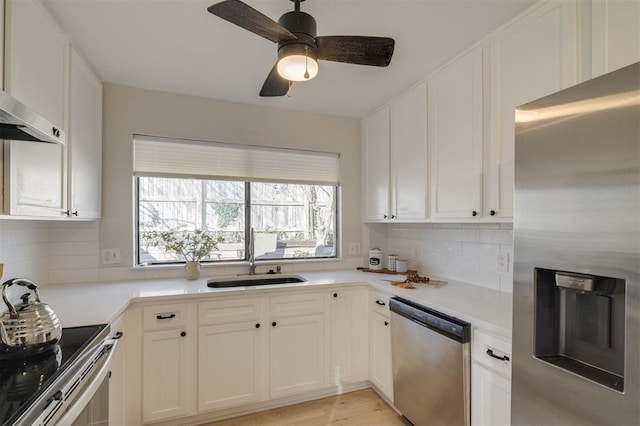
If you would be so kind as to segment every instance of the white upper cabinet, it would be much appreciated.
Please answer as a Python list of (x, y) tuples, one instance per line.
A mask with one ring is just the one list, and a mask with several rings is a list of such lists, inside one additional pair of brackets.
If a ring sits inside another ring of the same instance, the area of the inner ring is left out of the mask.
[(387, 219), (389, 215), (389, 186), (390, 174), (389, 167), (390, 137), (389, 106), (385, 106), (363, 121), (363, 130), (364, 140), (363, 147), (364, 169), (364, 201), (366, 209), (364, 217), (368, 220), (380, 220)]
[(634, 63), (640, 61), (640, 0), (598, 0), (591, 2), (591, 18), (592, 77), (596, 77)]
[(427, 83), (423, 82), (391, 103), (391, 150), (390, 154), (391, 162), (391, 196), (392, 218), (399, 219), (426, 219), (427, 213)]
[[(39, 3), (29, 0), (6, 0), (5, 24), (5, 90), (58, 127), (66, 129), (65, 103), (66, 99), (66, 40)], [(8, 178), (4, 183), (5, 189), (4, 212), (13, 215), (63, 217), (66, 208), (66, 166), (67, 154), (66, 147), (62, 145), (11, 141), (5, 154), (5, 164)]]
[(99, 218), (101, 214), (101, 180), (102, 158), (102, 84), (92, 71), (75, 50), (71, 48), (70, 63), (69, 130), (67, 134), (68, 139), (69, 167), (69, 199), (68, 214), (72, 217), (91, 219)]
[(364, 119), (363, 125), (364, 141), (363, 153), (365, 174), (364, 179), (365, 202), (366, 208), (365, 218), (370, 221), (395, 219), (406, 220), (425, 219), (427, 215), (427, 88), (426, 81), (402, 95), (370, 116)]
[(468, 218), (481, 215), (482, 186), (483, 109), (482, 84), (482, 48), (477, 48), (439, 71), (430, 79), (429, 92), (429, 140), (430, 158), (431, 218)]
[(67, 41), (50, 17), (39, 3), (32, 0), (6, 0), (5, 47), (5, 90), (58, 127), (66, 130), (65, 101), (66, 86), (65, 65)]
[(574, 2), (564, 1), (547, 3), (498, 33), (492, 42), (491, 51), (490, 115), (491, 113), (490, 145), (485, 162), (485, 210), (489, 212), (493, 211), (496, 217), (507, 217), (513, 215), (514, 171), (514, 158), (515, 138), (514, 129), (515, 107), (550, 94), (576, 83), (577, 70), (576, 27), (576, 6)]

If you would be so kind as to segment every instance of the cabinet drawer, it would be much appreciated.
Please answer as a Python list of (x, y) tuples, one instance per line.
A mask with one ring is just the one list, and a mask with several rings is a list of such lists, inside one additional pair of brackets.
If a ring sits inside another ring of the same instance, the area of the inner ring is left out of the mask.
[(472, 359), (476, 362), (485, 366), (507, 377), (511, 377), (511, 342), (506, 340), (478, 330), (474, 330), (472, 346)]
[(307, 294), (284, 295), (271, 297), (270, 302), (270, 311), (271, 317), (286, 317), (304, 315), (308, 315), (318, 313), (322, 313), (324, 310), (325, 293), (305, 293)]
[(188, 304), (167, 304), (165, 305), (151, 306), (143, 308), (143, 326), (144, 330), (156, 330), (186, 327), (188, 315)]
[(375, 292), (370, 292), (370, 305), (373, 311), (385, 316), (388, 317), (390, 316), (389, 303), (390, 296), (383, 293)]
[(260, 320), (263, 310), (263, 299), (256, 297), (254, 298), (240, 298), (213, 300), (207, 302), (203, 302), (198, 305), (198, 317), (199, 325), (221, 324), (245, 321)]

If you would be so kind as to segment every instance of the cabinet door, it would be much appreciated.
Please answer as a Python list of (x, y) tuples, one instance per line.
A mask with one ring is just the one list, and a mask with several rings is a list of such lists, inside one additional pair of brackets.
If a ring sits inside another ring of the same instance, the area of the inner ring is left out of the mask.
[(640, 61), (640, 2), (636, 0), (601, 0), (592, 2), (592, 41), (592, 78), (634, 63)]
[(295, 394), (302, 392), (321, 388), (325, 386), (327, 374), (326, 370), (327, 356), (325, 352), (328, 348), (327, 338), (325, 334), (325, 322), (324, 315), (311, 315), (307, 316), (273, 319), (271, 325), (270, 351), (271, 357), (271, 398)]
[(126, 396), (126, 383), (125, 379), (126, 373), (125, 355), (126, 351), (126, 342), (120, 341), (113, 356), (112, 362), (110, 366), (110, 371), (111, 375), (109, 379), (109, 423), (116, 425), (122, 425), (126, 424), (125, 418)]
[(427, 194), (427, 83), (422, 83), (393, 102), (391, 108), (391, 165), (392, 195), (391, 199), (392, 209), (392, 215), (399, 219), (426, 219)]
[(194, 365), (189, 355), (189, 335), (181, 336), (184, 331), (178, 329), (144, 333), (143, 340), (142, 368), (143, 372), (143, 422), (153, 421), (187, 415), (187, 402), (190, 396), (189, 379), (189, 368)]
[(482, 114), (483, 110), (482, 85), (482, 49), (478, 48), (467, 54), (437, 73), (430, 82), (429, 91), (430, 170), (431, 176), (431, 218), (470, 218), (481, 214), (482, 180)]
[(511, 386), (510, 380), (480, 365), (474, 363), (472, 367), (472, 394), (471, 398), (472, 404), (471, 422), (472, 426), (506, 426), (510, 425)]
[(70, 62), (70, 89), (68, 142), (69, 158), (69, 195), (70, 201), (69, 210), (72, 217), (85, 218), (99, 218), (101, 214), (101, 179), (102, 157), (102, 84), (74, 49), (71, 49)]
[(364, 188), (365, 218), (369, 220), (379, 220), (386, 219), (389, 214), (389, 142), (390, 138), (389, 127), (389, 107), (385, 106), (371, 116), (365, 119), (363, 123), (363, 129), (364, 141), (363, 145), (364, 171)]
[(485, 211), (495, 211), (497, 217), (508, 217), (513, 215), (514, 170), (514, 139), (515, 107), (553, 93), (575, 83), (577, 78), (576, 19), (575, 2), (550, 2), (498, 34), (491, 48), (491, 72), (492, 78), (490, 90), (491, 96), (491, 147), (485, 171), (487, 177), (486, 196), (484, 205)]
[(337, 386), (352, 382), (368, 380), (367, 315), (367, 297), (368, 293), (367, 289), (352, 291), (339, 289), (330, 293), (331, 302), (330, 306), (331, 314), (331, 372), (330, 379), (332, 384)]
[(236, 323), (201, 327), (199, 332), (198, 349), (198, 410), (203, 411), (258, 401), (264, 398), (264, 390), (267, 356), (264, 336), (270, 330), (258, 321)]
[(5, 90), (58, 127), (65, 129), (65, 53), (67, 46), (66, 40), (42, 5), (32, 0), (6, 0)]
[(370, 380), (374, 386), (388, 398), (392, 403), (393, 399), (393, 385), (392, 374), (391, 351), (391, 342), (390, 335), (389, 318), (373, 311), (371, 315), (370, 326)]
[[(65, 63), (66, 41), (44, 9), (39, 3), (29, 0), (6, 0), (5, 38), (5, 90), (60, 128), (65, 129)], [(9, 178), (5, 188), (5, 210), (12, 215), (44, 216), (61, 217), (66, 209), (66, 148), (61, 145), (21, 142), (11, 142), (4, 154), (9, 173)]]

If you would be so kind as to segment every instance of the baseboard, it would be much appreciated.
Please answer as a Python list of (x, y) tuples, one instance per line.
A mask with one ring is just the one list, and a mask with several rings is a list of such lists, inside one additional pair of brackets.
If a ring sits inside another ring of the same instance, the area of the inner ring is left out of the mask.
[[(277, 408), (336, 395), (373, 387), (369, 381), (363, 381), (354, 383), (331, 387), (323, 389), (270, 400), (217, 410), (192, 416), (186, 417), (154, 423), (149, 423), (155, 426), (196, 426), (205, 423), (212, 422), (254, 413), (270, 409)], [(381, 395), (386, 402), (388, 400)], [(376, 390), (379, 395), (381, 393)]]

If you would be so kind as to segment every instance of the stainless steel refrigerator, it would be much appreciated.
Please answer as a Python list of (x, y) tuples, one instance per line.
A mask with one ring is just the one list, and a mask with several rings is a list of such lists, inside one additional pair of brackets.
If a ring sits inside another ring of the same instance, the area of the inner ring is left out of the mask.
[(516, 109), (514, 244), (513, 347), (511, 420), (513, 425), (640, 425), (640, 62), (522, 106)]

